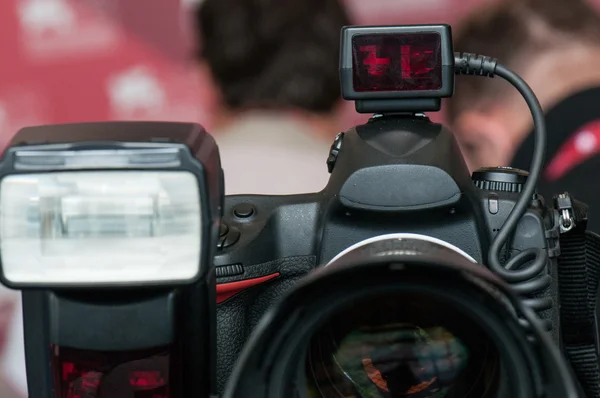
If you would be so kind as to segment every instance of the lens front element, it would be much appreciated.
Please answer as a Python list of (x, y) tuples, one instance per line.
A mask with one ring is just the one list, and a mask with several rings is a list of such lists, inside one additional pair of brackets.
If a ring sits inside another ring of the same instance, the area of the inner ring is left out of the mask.
[(385, 398), (404, 397), (408, 398), (495, 397), (489, 391), (496, 391), (500, 375), (498, 351), (476, 324), (458, 311), (431, 296), (412, 293), (396, 293), (372, 297), (365, 301), (354, 303), (338, 313), (314, 336), (307, 359), (307, 377), (311, 397), (330, 397)]

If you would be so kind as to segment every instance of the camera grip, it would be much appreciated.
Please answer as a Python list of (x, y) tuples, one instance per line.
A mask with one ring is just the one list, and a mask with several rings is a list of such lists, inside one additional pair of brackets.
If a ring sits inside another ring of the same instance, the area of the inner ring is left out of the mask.
[(228, 379), (244, 345), (250, 334), (270, 305), (274, 303), (291, 287), (302, 277), (316, 267), (316, 257), (310, 256), (289, 257), (255, 265), (246, 266), (243, 275), (235, 277), (219, 278), (216, 283), (225, 283), (280, 273), (278, 277), (243, 291), (217, 305), (217, 385), (220, 395), (224, 390)]

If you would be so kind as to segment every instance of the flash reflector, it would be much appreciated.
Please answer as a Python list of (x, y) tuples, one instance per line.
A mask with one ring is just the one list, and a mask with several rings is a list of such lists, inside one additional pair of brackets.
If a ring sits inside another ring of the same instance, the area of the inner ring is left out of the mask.
[(183, 281), (192, 279), (199, 273), (201, 244), (201, 202), (197, 178), (189, 171), (82, 171), (8, 175), (0, 182), (0, 257), (5, 280), (11, 284), (41, 285), (54, 284), (75, 286), (101, 283), (121, 284), (151, 282)]

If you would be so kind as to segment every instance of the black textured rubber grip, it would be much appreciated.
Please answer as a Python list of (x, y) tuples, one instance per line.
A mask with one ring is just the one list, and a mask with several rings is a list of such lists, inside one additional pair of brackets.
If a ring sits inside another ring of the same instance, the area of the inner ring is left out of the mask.
[[(244, 266), (244, 277), (253, 278), (272, 274), (277, 272), (281, 275), (273, 280), (246, 290), (217, 305), (217, 384), (218, 392), (222, 394), (235, 363), (251, 332), (270, 305), (275, 302), (302, 277), (315, 268), (316, 256), (300, 256), (280, 259), (260, 264)], [(219, 284), (237, 280), (231, 277), (219, 278)]]

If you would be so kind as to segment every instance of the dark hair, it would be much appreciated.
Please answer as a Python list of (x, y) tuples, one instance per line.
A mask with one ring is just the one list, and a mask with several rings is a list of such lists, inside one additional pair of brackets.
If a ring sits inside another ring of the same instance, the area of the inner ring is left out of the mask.
[(197, 10), (197, 19), (199, 38), (202, 44), (198, 56), (206, 61), (222, 93), (226, 105), (233, 109), (254, 108), (296, 108), (314, 112), (330, 112), (340, 97), (339, 78), (339, 52), (341, 28), (349, 23), (347, 14), (338, 0), (205, 0)]
[[(497, 58), (499, 62), (519, 72), (525, 62), (545, 50), (558, 48), (573, 43), (590, 44), (596, 46), (600, 46), (600, 15), (584, 0), (502, 0), (492, 6), (488, 5), (477, 9), (459, 25), (454, 34), (454, 45), (455, 51), (481, 54)], [(457, 76), (454, 96), (446, 101), (445, 112), (451, 124), (462, 111), (476, 107), (484, 107), (512, 89), (500, 79), (486, 79), (467, 76)]]

